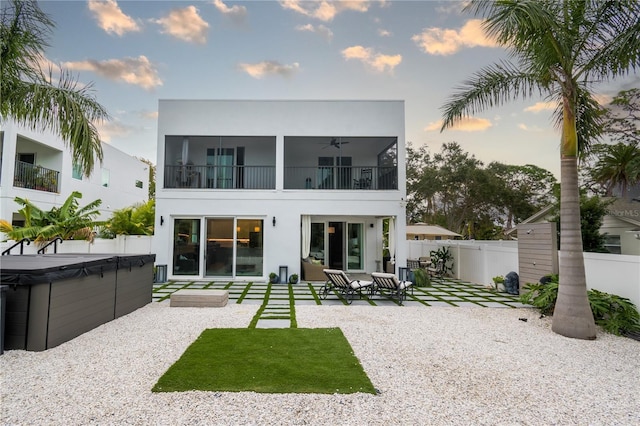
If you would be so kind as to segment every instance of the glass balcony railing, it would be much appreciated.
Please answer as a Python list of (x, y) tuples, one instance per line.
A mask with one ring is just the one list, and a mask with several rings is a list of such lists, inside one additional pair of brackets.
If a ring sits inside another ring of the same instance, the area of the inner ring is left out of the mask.
[(59, 182), (60, 172), (20, 161), (16, 161), (14, 176), (14, 187), (18, 187), (55, 193), (59, 192)]

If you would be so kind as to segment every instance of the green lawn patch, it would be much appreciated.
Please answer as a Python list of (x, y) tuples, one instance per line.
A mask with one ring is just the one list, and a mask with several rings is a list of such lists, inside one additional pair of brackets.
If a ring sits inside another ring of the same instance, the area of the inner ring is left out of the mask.
[(153, 388), (153, 392), (170, 392), (194, 390), (211, 391), (251, 391), (265, 393), (299, 393), (346, 394), (359, 392), (376, 394), (374, 388), (347, 340), (339, 328), (311, 329), (290, 328), (282, 329), (249, 329), (207, 329), (190, 345), (178, 361), (170, 367)]

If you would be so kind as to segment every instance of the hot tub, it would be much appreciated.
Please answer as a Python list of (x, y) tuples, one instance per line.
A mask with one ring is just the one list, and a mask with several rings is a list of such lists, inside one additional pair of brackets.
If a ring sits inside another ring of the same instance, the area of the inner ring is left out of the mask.
[(102, 324), (129, 313), (151, 302), (152, 296), (154, 254), (132, 255), (92, 254), (44, 254), (40, 255), (19, 255), (1, 256), (0, 284), (8, 286), (5, 293), (6, 303), (5, 318), (4, 349), (22, 349), (32, 351), (41, 351), (54, 347), (74, 338)]

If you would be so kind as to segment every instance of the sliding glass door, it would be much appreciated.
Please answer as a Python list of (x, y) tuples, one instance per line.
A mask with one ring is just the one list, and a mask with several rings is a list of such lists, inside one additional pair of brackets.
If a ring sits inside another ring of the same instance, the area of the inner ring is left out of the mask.
[(173, 275), (199, 275), (200, 243), (200, 219), (175, 219), (174, 224), (173, 263)]

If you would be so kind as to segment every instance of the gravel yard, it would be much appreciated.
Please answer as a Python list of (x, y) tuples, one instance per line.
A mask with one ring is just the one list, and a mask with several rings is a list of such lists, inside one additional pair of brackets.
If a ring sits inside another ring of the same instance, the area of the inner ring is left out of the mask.
[[(150, 388), (204, 328), (247, 327), (259, 306), (231, 304), (224, 308), (170, 308), (167, 302), (153, 303), (45, 352), (7, 351), (0, 358), (1, 424), (6, 425), (83, 425), (98, 424), (167, 425), (280, 425), (284, 424), (339, 425), (471, 425), (521, 424), (640, 425), (640, 342), (600, 332), (596, 341), (573, 340), (554, 334), (550, 329), (551, 321), (531, 309), (430, 307), (296, 306), (298, 327), (340, 327), (380, 395), (360, 394), (341, 395), (232, 393), (220, 392), (151, 393)], [(229, 359), (229, 368), (242, 368), (242, 359)]]

